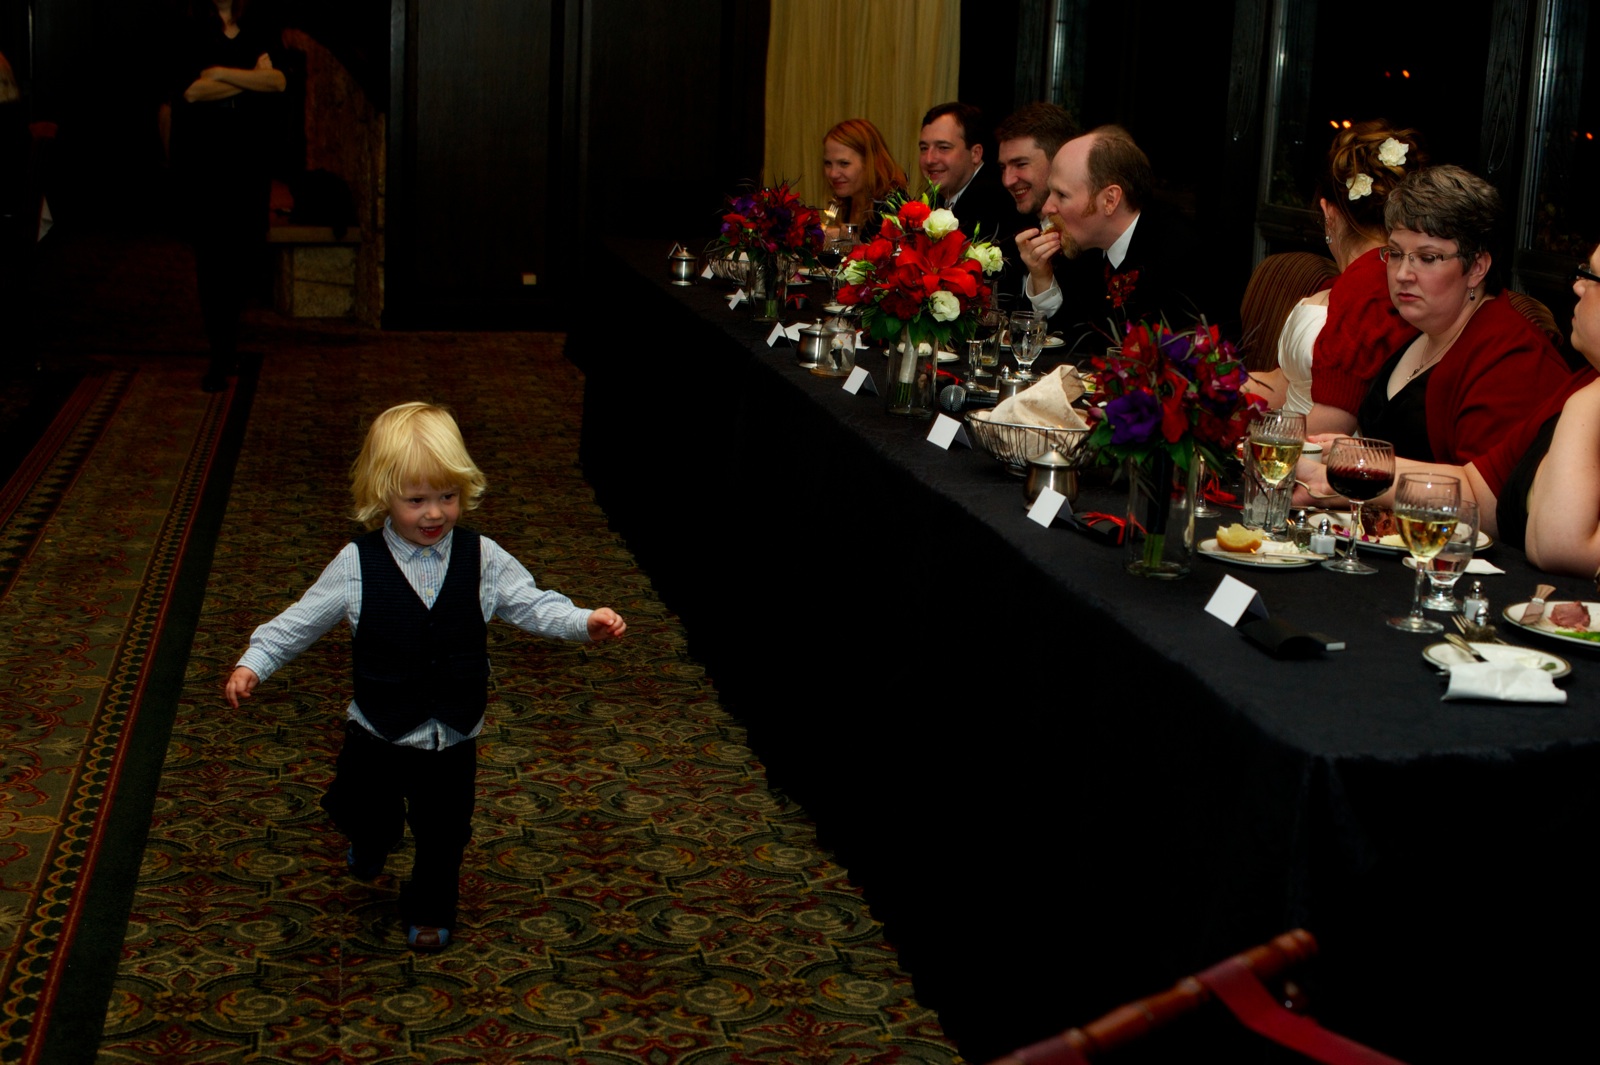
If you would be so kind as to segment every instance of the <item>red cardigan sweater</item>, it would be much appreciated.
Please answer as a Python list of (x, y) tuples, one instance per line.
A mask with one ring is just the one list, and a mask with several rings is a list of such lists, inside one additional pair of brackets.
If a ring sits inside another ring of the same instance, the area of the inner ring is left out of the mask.
[(1334, 281), (1330, 290), (1326, 323), (1313, 344), (1311, 393), (1313, 401), (1357, 413), (1370, 385), (1388, 358), (1417, 336), (1418, 330), (1400, 316), (1389, 295), (1386, 267), (1374, 249), (1356, 258)]
[(1435, 461), (1464, 465), (1491, 449), (1569, 384), (1574, 373), (1538, 327), (1515, 310), (1505, 298), (1495, 298), (1482, 305), (1429, 377), (1426, 395), (1427, 430)]

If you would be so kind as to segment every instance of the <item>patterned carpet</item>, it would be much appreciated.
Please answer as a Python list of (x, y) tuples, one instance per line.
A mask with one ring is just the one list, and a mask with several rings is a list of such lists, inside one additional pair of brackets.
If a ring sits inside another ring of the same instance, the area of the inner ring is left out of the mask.
[[(110, 1062), (308, 1062), (823, 1063), (958, 1062), (845, 873), (818, 846), (805, 814), (773, 791), (702, 671), (685, 653), (685, 635), (607, 525), (576, 467), (581, 382), (551, 335), (361, 335), (331, 333), (268, 350), (181, 690), (97, 1059)], [(595, 648), (536, 640), (500, 624), (490, 627), (496, 686), (480, 748), (479, 807), (465, 869), (458, 942), (434, 957), (407, 952), (397, 927), (397, 887), (410, 859), (404, 847), (374, 885), (343, 876), (343, 842), (315, 805), (330, 772), (347, 688), (348, 642), (335, 633), (268, 681), (241, 713), (224, 707), (219, 686), (253, 626), (292, 601), (348, 537), (346, 474), (366, 419), (394, 402), (430, 397), (453, 407), (491, 491), (469, 522), (526, 560), (538, 578), (586, 605), (613, 604), (631, 624), (624, 642)], [(9, 1012), (0, 1060), (21, 1059), (27, 1027)], [(84, 739), (55, 727), (43, 743), (69, 761)], [(15, 817), (0, 829), (0, 846), (14, 847)], [(26, 676), (27, 683), (49, 690), (50, 676)], [(6, 889), (18, 879), (0, 854)], [(62, 700), (83, 698), (64, 680)]]
[(35, 1060), (39, 1044), (30, 1037), (47, 1024), (76, 965), (97, 953), (93, 935), (103, 929), (90, 884), (116, 881), (115, 863), (136, 848), (143, 819), (136, 797), (153, 782), (160, 745), (146, 751), (170, 710), (170, 691), (163, 691), (161, 661), (172, 658), (172, 640), (193, 623), (175, 616), (183, 566), (197, 555), (197, 520), (232, 396), (206, 396), (194, 388), (192, 373), (151, 369), (95, 372), (83, 381), (18, 471), (0, 492), (0, 773), (0, 1060)]

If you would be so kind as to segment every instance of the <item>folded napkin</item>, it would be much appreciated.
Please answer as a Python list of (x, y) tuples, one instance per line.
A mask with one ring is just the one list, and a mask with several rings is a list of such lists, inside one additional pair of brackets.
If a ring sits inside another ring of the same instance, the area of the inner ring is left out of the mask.
[(990, 414), (990, 420), (1005, 423), (1075, 429), (1087, 429), (1088, 425), (1072, 405), (1086, 390), (1075, 368), (1062, 365), (1028, 388), (999, 403)]
[(1555, 686), (1552, 676), (1542, 669), (1514, 662), (1469, 662), (1450, 666), (1449, 688), (1443, 697), (1444, 701), (1472, 699), (1518, 702), (1563, 703), (1567, 702), (1567, 693)]

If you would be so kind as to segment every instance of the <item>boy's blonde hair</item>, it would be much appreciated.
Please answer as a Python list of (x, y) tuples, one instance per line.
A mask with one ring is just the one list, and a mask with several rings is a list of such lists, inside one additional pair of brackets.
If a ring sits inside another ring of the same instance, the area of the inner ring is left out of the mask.
[(486, 478), (470, 457), (456, 421), (446, 409), (429, 403), (410, 402), (387, 409), (373, 421), (351, 472), (351, 486), (354, 503), (353, 516), (369, 530), (381, 525), (393, 499), (398, 498), (407, 485), (424, 484), (436, 489), (455, 487), (460, 491), (465, 509), (475, 508), (487, 486)]

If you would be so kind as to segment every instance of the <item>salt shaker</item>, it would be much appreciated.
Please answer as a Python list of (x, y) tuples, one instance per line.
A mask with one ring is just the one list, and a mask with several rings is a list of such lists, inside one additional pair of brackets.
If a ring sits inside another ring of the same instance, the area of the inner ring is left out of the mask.
[(1476, 626), (1486, 626), (1490, 624), (1490, 604), (1483, 591), (1480, 580), (1474, 580), (1470, 594), (1463, 599), (1462, 616), (1467, 623)]
[(1336, 543), (1333, 535), (1330, 519), (1325, 516), (1321, 521), (1316, 532), (1310, 539), (1310, 549), (1313, 553), (1330, 556), (1336, 555)]

